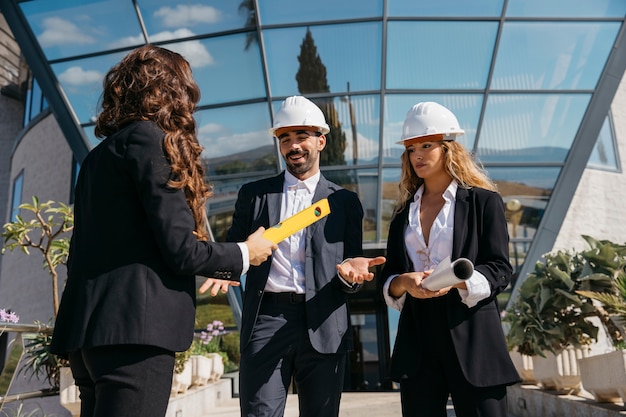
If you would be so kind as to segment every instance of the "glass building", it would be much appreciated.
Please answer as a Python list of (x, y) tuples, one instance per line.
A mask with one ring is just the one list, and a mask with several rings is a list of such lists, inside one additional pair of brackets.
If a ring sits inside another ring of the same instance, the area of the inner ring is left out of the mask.
[[(506, 206), (511, 241), (510, 253), (517, 277), (525, 277), (542, 254), (551, 250), (584, 168), (622, 172), (609, 108), (626, 68), (625, 0), (345, 0), (341, 1), (247, 0), (98, 0), (0, 0), (0, 7), (31, 70), (24, 121), (26, 127), (44, 109), (50, 107), (71, 150), (76, 170), (89, 150), (98, 142), (93, 133), (104, 73), (133, 48), (149, 42), (182, 53), (190, 62), (203, 93), (196, 116), (209, 179), (215, 191), (208, 208), (214, 239), (222, 240), (229, 226), (238, 189), (249, 180), (276, 175), (284, 167), (277, 144), (267, 131), (283, 98), (299, 94), (309, 97), (323, 110), (331, 128), (327, 148), (322, 154), (322, 172), (330, 179), (358, 193), (365, 211), (364, 246), (368, 255), (384, 254), (388, 227), (397, 198), (402, 146), (397, 144), (406, 111), (419, 101), (437, 101), (454, 111), (466, 133), (459, 140), (474, 153), (497, 184)], [(349, 389), (363, 388), (362, 383), (382, 384), (398, 317), (387, 310), (374, 283), (352, 298), (351, 306), (361, 348), (351, 362)]]

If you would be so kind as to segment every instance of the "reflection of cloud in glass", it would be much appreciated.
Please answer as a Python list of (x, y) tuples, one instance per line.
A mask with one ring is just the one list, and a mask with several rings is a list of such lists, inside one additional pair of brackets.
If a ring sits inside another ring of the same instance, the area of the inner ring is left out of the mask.
[[(213, 57), (203, 44), (200, 41), (194, 40), (175, 44), (161, 45), (164, 47), (180, 54), (187, 59), (192, 67), (197, 68), (213, 65), (215, 62)], [(155, 42), (159, 42), (194, 36), (196, 34), (188, 29), (183, 28), (175, 31), (164, 31), (151, 36), (150, 41)], [(143, 35), (139, 35), (134, 37), (127, 37), (110, 44), (110, 48), (120, 48), (144, 43)]]
[(221, 19), (221, 12), (213, 7), (202, 5), (178, 5), (174, 8), (168, 7), (162, 7), (154, 13), (154, 17), (162, 18), (162, 24), (166, 27), (171, 27), (192, 26), (198, 24), (211, 24), (219, 22)]
[(205, 147), (205, 152), (210, 158), (214, 158), (231, 155), (248, 151), (254, 148), (269, 145), (270, 141), (265, 142), (259, 139), (265, 139), (269, 137), (268, 131), (259, 131), (239, 133), (234, 133), (226, 126), (215, 123), (209, 123), (198, 128), (198, 139), (201, 145)]
[(74, 66), (69, 68), (62, 73), (58, 77), (59, 81), (64, 84), (72, 87), (76, 87), (95, 83), (99, 83), (104, 79), (104, 75), (98, 71), (94, 70), (85, 70), (78, 66)]
[(44, 27), (44, 31), (37, 37), (42, 47), (46, 47), (69, 44), (92, 44), (96, 42), (94, 38), (88, 35), (81, 29), (70, 21), (56, 17), (51, 17), (43, 20), (42, 25)]

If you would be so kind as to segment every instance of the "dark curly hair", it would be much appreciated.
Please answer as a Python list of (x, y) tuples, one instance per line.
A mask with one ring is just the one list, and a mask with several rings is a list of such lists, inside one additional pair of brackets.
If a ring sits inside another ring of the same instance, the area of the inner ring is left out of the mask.
[(211, 195), (211, 191), (204, 179), (204, 170), (201, 160), (202, 147), (198, 141), (193, 113), (200, 98), (200, 89), (193, 78), (190, 64), (179, 54), (163, 48), (148, 44), (132, 51), (108, 72), (103, 83), (104, 90), (101, 101), (102, 110), (98, 117), (95, 129), (96, 137), (106, 137), (135, 121), (154, 121), (165, 133), (163, 147), (172, 169), (173, 175), (168, 184), (172, 188), (183, 189), (195, 221), (195, 234), (199, 240), (208, 240), (206, 212), (206, 201)]

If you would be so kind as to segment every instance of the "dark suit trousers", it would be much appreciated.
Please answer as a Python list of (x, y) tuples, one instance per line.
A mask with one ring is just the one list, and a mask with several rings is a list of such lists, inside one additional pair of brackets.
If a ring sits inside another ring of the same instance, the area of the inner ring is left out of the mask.
[(337, 417), (339, 410), (339, 406), (344, 379), (346, 354), (321, 354), (314, 350), (309, 341), (305, 314), (304, 303), (284, 303), (265, 300), (261, 303), (259, 314), (250, 340), (242, 352), (240, 366), (240, 393), (241, 415), (245, 417), (283, 417), (289, 387), (293, 377), (298, 395), (300, 417)]
[[(423, 303), (420, 312), (422, 319), (421, 328), (423, 332), (418, 339), (425, 345), (426, 357), (422, 358), (418, 375), (400, 380), (401, 392), (402, 414), (406, 417), (447, 417), (446, 408), (448, 397), (451, 396), (457, 417), (507, 417), (506, 386), (502, 385), (490, 387), (476, 387), (470, 384), (465, 377), (459, 363), (447, 323), (445, 304), (442, 300), (433, 299)], [(476, 355), (485, 355), (489, 352), (472, 352)]]
[(170, 396), (174, 363), (174, 353), (158, 347), (138, 345), (113, 345), (80, 350), (69, 355), (70, 364), (75, 381), (80, 391), (81, 405), (81, 417), (156, 417), (165, 416)]

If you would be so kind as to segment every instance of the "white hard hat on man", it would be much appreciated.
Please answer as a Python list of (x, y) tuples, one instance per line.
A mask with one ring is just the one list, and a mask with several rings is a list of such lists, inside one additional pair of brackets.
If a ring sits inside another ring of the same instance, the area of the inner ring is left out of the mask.
[(324, 135), (329, 133), (330, 129), (320, 108), (308, 99), (302, 96), (293, 96), (285, 98), (279, 110), (275, 114), (273, 126), (268, 130), (272, 136), (276, 136), (276, 130), (289, 127), (307, 127)]
[(401, 140), (396, 143), (408, 146), (413, 143), (419, 142), (445, 140), (446, 141), (455, 140), (457, 136), (461, 136), (465, 132), (461, 129), (456, 117), (450, 110), (438, 103), (434, 102), (421, 102), (414, 105), (407, 113), (403, 126)]

